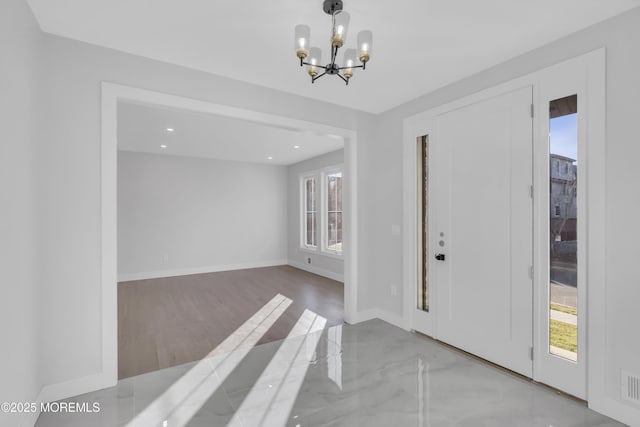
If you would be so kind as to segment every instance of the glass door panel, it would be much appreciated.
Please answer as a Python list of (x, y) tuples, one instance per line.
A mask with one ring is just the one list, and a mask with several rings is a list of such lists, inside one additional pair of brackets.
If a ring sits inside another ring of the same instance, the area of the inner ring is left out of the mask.
[(578, 127), (577, 94), (554, 100), (549, 103), (549, 161), (549, 199), (550, 203), (549, 210), (550, 217), (549, 242), (549, 353), (576, 362), (578, 358), (578, 260), (577, 254), (578, 242), (577, 238), (578, 210)]

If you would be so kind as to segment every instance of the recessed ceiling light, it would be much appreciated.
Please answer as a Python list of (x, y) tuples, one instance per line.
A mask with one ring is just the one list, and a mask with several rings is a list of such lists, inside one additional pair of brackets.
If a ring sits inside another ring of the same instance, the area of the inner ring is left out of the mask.
[(159, 148), (166, 149), (168, 146), (164, 144), (163, 144), (159, 146), (161, 147)]
[(294, 149), (298, 149), (301, 147), (298, 145), (294, 145), (293, 149), (294, 147)]
[(173, 132), (176, 130), (173, 128), (169, 127), (165, 129), (167, 130), (165, 131), (169, 132)]
[(273, 158), (274, 157), (270, 156), (266, 158), (269, 160), (272, 160)]

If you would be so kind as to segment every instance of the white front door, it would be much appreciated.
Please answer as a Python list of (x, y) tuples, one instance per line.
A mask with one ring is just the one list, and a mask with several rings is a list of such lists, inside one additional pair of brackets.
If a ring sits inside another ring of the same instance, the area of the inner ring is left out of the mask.
[[(605, 162), (605, 51), (599, 50), (432, 109), (404, 120), (404, 254), (404, 310), (412, 328), (582, 399), (588, 398), (587, 389), (602, 390), (601, 363), (604, 354), (605, 244), (604, 228)], [(530, 110), (535, 104), (535, 118)]]
[(431, 254), (430, 264), (438, 287), (435, 297), (436, 338), (526, 376), (532, 377), (532, 303), (533, 203), (531, 195), (532, 175), (532, 87), (526, 87), (439, 115), (435, 118), (433, 132), (429, 139), (431, 178), (430, 210)]

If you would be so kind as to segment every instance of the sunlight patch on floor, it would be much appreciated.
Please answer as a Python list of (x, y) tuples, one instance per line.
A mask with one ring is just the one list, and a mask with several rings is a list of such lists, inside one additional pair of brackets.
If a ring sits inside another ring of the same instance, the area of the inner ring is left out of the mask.
[(215, 392), (229, 375), (238, 365), (291, 304), (292, 300), (282, 295), (278, 294), (206, 356), (194, 366), (125, 426), (130, 427), (164, 426), (179, 427), (185, 426), (204, 404)]
[(294, 326), (252, 388), (234, 415), (228, 426), (238, 427), (265, 426), (284, 426), (290, 414), (310, 364), (316, 360), (316, 349), (327, 321), (326, 319), (309, 310), (305, 310)]

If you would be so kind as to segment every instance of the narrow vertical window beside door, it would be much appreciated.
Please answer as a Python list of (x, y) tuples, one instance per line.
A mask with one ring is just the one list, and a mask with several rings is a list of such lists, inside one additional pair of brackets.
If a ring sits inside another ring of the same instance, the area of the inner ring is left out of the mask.
[(419, 258), (418, 269), (418, 293), (417, 304), (419, 310), (429, 311), (429, 251), (428, 228), (429, 223), (428, 210), (429, 168), (428, 170), (429, 154), (429, 145), (428, 136), (426, 135), (417, 138), (418, 165), (417, 170), (418, 174), (417, 178), (418, 200), (418, 254)]
[(550, 302), (549, 313), (549, 350), (551, 354), (573, 361), (578, 360), (578, 323), (577, 238), (578, 213), (577, 209), (578, 163), (578, 125), (577, 94), (563, 98), (550, 101), (549, 149), (550, 163), (550, 209), (549, 298)]

